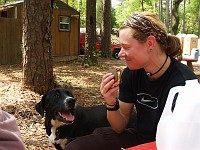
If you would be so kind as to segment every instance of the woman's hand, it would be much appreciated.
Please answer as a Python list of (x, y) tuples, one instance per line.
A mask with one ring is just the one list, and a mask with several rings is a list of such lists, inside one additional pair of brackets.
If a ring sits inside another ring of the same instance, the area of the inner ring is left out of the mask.
[(114, 80), (114, 75), (111, 73), (109, 73), (107, 74), (104, 76), (103, 75), (102, 81), (100, 87), (101, 94), (103, 95), (106, 102), (106, 104), (110, 105), (114, 105), (116, 101), (116, 98), (118, 94), (119, 87), (119, 83), (116, 82), (116, 84)]

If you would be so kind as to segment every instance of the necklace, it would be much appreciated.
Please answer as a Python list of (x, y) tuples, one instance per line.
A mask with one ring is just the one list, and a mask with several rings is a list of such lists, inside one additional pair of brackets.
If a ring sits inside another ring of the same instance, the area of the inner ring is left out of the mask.
[(147, 76), (152, 76), (156, 74), (163, 68), (167, 61), (168, 57), (168, 54), (167, 56), (164, 63), (163, 64), (163, 65), (158, 69), (159, 70), (154, 73), (146, 72)]

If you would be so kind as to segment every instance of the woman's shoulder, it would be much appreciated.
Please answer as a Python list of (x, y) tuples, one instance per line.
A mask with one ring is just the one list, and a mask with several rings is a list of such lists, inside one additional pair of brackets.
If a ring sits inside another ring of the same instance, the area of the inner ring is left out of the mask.
[(176, 76), (180, 77), (180, 76), (184, 78), (184, 80), (198, 79), (197, 78), (197, 77), (193, 71), (186, 65), (180, 62), (173, 58), (171, 58), (171, 62), (172, 60), (170, 67), (170, 73), (173, 74), (179, 74)]

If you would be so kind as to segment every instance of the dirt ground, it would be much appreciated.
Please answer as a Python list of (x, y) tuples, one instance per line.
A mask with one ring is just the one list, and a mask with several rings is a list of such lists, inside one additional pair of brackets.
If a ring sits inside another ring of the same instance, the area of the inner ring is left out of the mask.
[[(48, 138), (46, 134), (44, 124), (44, 120), (35, 110), (35, 104), (40, 101), (42, 96), (35, 93), (29, 90), (23, 88), (22, 81), (22, 70), (21, 65), (0, 65), (0, 108), (5, 111), (9, 112), (15, 116), (27, 150), (54, 150), (54, 148), (49, 145)], [(74, 94), (77, 99), (78, 104), (85, 106), (94, 105), (103, 103), (103, 99), (100, 93), (99, 88), (100, 83), (102, 76), (106, 73), (109, 68), (125, 67), (125, 63), (123, 60), (107, 59), (100, 59), (99, 62), (100, 62), (98, 67), (84, 68), (81, 65), (82, 59), (81, 57), (75, 61), (67, 62), (56, 62), (54, 65), (54, 72), (56, 76), (56, 80), (62, 85), (66, 85), (72, 89)], [(194, 65), (194, 70), (200, 77), (200, 65), (196, 64), (198, 65)]]
[[(22, 70), (21, 65), (0, 65), (0, 108), (12, 114), (16, 117), (19, 128), (26, 146), (27, 150), (54, 150), (54, 148), (49, 145), (48, 138), (45, 131), (44, 123), (44, 119), (36, 112), (35, 108), (35, 104), (40, 101), (42, 96), (31, 91), (23, 88), (22, 79)], [(56, 79), (59, 83), (61, 85), (67, 86), (72, 89), (73, 93), (77, 99), (78, 104), (85, 106), (94, 105), (103, 103), (103, 100), (99, 91), (99, 87), (102, 76), (106, 73), (106, 71), (110, 68), (124, 67), (125, 65), (124, 61), (122, 60), (109, 59), (99, 60), (99, 67), (83, 68), (81, 65), (82, 59), (81, 57), (75, 61), (67, 62), (56, 62), (54, 65), (54, 72), (56, 76)]]

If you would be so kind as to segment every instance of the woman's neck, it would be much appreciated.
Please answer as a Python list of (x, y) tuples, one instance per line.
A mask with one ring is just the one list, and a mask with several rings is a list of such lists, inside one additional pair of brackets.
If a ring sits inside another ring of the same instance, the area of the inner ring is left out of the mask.
[(150, 68), (151, 71), (148, 71), (146, 70), (147, 75), (150, 80), (155, 80), (162, 76), (168, 68), (170, 64), (171, 60), (169, 56), (167, 55), (163, 55), (165, 56), (161, 57), (161, 59), (156, 62), (156, 61), (153, 62), (154, 66), (154, 68), (153, 66), (151, 70)]

